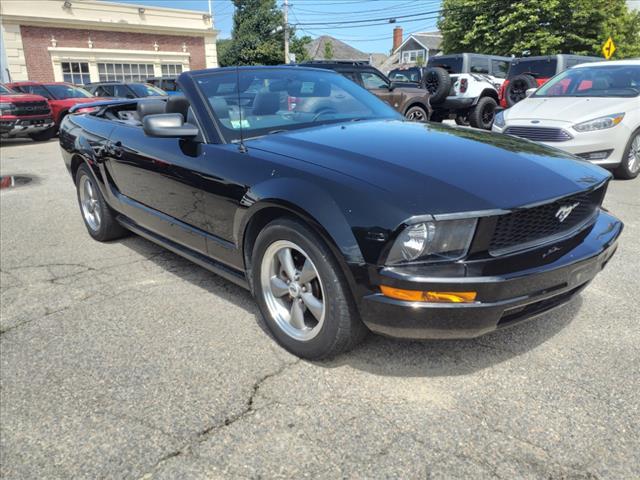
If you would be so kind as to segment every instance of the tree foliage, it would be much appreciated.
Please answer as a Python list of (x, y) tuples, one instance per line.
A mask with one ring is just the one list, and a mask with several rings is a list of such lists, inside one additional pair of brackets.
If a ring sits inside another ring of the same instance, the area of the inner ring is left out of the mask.
[[(235, 8), (233, 23), (232, 37), (227, 44), (222, 44), (222, 49), (218, 53), (219, 62), (221, 66), (245, 65), (272, 65), (284, 63), (284, 33), (282, 29), (284, 22), (282, 11), (276, 7), (276, 0), (233, 0)], [(296, 37), (294, 30), (290, 28), (290, 52), (295, 54), (297, 61), (306, 60), (308, 55), (304, 46), (311, 41), (310, 37)]]
[(570, 53), (602, 56), (601, 49), (608, 37), (612, 36), (617, 48), (614, 58), (640, 56), (640, 12), (630, 12), (624, 0), (443, 0), (441, 17), (438, 24), (443, 36), (443, 50), (447, 53), (476, 52), (489, 54), (521, 56), (526, 50), (532, 55), (544, 55), (560, 53)]
[(324, 45), (324, 58), (325, 60), (329, 60), (333, 59), (334, 53), (333, 45), (331, 41), (327, 41)]

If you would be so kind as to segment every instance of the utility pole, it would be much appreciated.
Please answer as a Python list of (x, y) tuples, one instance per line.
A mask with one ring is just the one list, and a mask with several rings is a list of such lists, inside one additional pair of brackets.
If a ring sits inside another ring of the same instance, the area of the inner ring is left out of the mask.
[(289, 5), (288, 0), (284, 0), (283, 12), (284, 18), (284, 48), (285, 64), (290, 64), (289, 51), (289, 36), (288, 13), (288, 9)]

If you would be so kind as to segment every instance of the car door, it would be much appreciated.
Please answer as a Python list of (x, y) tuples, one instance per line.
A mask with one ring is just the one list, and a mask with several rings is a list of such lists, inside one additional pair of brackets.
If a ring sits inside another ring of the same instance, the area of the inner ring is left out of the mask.
[(376, 72), (370, 71), (363, 71), (359, 73), (362, 86), (394, 108), (398, 108), (399, 104), (398, 93), (390, 90), (390, 84), (388, 80)]
[(143, 227), (200, 253), (212, 256), (232, 266), (239, 266), (241, 261), (234, 247), (232, 229), (235, 212), (246, 189), (229, 181), (225, 170), (234, 164), (227, 161), (227, 156), (237, 155), (235, 146), (212, 145), (189, 139), (148, 137), (140, 126), (121, 125), (117, 127), (112, 134), (108, 168), (123, 199), (127, 215)]

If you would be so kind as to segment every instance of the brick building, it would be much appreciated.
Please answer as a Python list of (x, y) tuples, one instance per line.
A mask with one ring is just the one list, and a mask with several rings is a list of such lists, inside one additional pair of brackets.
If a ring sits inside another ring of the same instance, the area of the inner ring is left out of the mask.
[(128, 81), (143, 80), (150, 77), (174, 75), (186, 70), (217, 67), (216, 39), (217, 33), (213, 28), (213, 19), (205, 12), (87, 0), (29, 0), (29, 1), (0, 1), (2, 81), (66, 81), (78, 84), (109, 80)]

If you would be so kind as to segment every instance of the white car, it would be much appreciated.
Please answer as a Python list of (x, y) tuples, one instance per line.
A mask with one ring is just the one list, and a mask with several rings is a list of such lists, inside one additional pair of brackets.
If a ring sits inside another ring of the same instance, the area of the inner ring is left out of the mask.
[(640, 171), (640, 60), (622, 60), (582, 64), (558, 74), (519, 103), (497, 114), (491, 130), (533, 140), (562, 149), (608, 169), (612, 169), (618, 178), (635, 178)]

